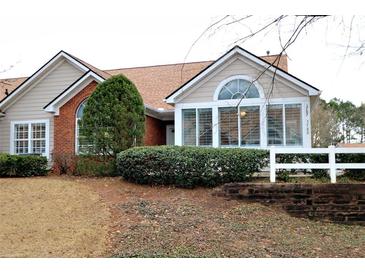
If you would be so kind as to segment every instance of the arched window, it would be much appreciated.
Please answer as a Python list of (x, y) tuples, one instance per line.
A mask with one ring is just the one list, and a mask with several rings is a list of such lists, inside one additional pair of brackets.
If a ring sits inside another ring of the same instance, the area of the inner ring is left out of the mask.
[(76, 154), (85, 154), (90, 152), (90, 149), (92, 146), (85, 136), (82, 136), (82, 134), (80, 134), (80, 123), (83, 116), (83, 113), (87, 100), (84, 100), (79, 106), (76, 112), (76, 134), (75, 138), (76, 142), (76, 145), (75, 150), (76, 148)]
[(225, 84), (221, 89), (218, 96), (218, 100), (226, 100), (235, 99), (248, 98), (246, 99), (255, 98), (260, 98), (260, 94), (256, 86), (255, 85), (250, 83), (250, 81), (243, 79), (234, 79)]

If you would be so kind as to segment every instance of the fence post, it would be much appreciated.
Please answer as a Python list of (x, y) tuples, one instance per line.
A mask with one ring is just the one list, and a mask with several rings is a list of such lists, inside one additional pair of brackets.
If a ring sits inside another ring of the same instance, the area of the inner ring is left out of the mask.
[(276, 179), (276, 163), (275, 148), (276, 147), (272, 146), (270, 148), (270, 181), (271, 183), (275, 183)]
[(331, 183), (336, 183), (336, 165), (335, 150), (335, 146), (332, 145), (328, 147), (329, 149), (329, 159), (330, 171), (330, 175)]

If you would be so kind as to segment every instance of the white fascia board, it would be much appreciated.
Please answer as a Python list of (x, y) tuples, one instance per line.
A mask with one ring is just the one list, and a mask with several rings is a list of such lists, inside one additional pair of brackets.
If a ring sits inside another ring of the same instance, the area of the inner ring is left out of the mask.
[(71, 63), (77, 67), (82, 71), (85, 72), (89, 70), (86, 66), (76, 60), (64, 52), (62, 51), (56, 55), (52, 58), (44, 65), (22, 84), (13, 92), (2, 102), (0, 104), (0, 109), (13, 100), (13, 98), (17, 97), (17, 95), (21, 93), (34, 83), (33, 82), (37, 80), (44, 72), (58, 62), (61, 58), (65, 58), (67, 61)]
[(87, 72), (84, 76), (67, 88), (66, 92), (65, 92), (44, 109), (44, 111), (58, 114), (59, 109), (64, 103), (64, 99), (78, 88), (85, 82), (91, 79), (96, 81), (99, 83), (103, 82), (106, 79), (104, 79), (95, 73), (91, 71)]
[(321, 94), (318, 90), (292, 76), (291, 75), (280, 70), (276, 70), (274, 66), (271, 66), (256, 56), (252, 55), (238, 47), (236, 47), (225, 55), (221, 57), (218, 61), (214, 63), (199, 75), (178, 90), (172, 95), (165, 100), (166, 103), (173, 104), (177, 103), (175, 99), (187, 90), (193, 86), (214, 70), (233, 56), (233, 55), (238, 54), (245, 57), (250, 60), (262, 66), (272, 72), (276, 72), (276, 74), (291, 82), (308, 91), (309, 96), (315, 96)]

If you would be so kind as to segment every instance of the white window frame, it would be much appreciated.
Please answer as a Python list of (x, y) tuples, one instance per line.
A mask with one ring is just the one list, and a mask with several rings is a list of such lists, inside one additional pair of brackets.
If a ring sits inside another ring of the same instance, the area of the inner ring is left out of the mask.
[[(252, 83), (253, 86), (255, 86), (259, 93), (259, 95), (261, 99), (265, 97), (263, 88), (262, 87), (257, 81), (253, 81), (256, 80), (246, 75), (234, 75), (227, 78), (220, 82), (220, 83), (217, 87), (214, 93), (213, 100), (216, 101), (230, 101), (235, 99), (221, 100), (219, 100), (219, 95), (223, 87), (228, 83), (234, 80), (244, 80)], [(244, 98), (244, 100), (252, 100), (257, 99), (259, 98)]]
[[(280, 105), (281, 105), (282, 113), (283, 136), (283, 144), (279, 145), (269, 145), (268, 142), (268, 135), (267, 137), (267, 141), (266, 145), (269, 146), (285, 147), (294, 148), (302, 148), (304, 145), (304, 136), (308, 134), (305, 131), (305, 127), (304, 122), (305, 124), (305, 119), (303, 119), (303, 113), (305, 110), (305, 105), (302, 103), (274, 103), (272, 104), (268, 104), (266, 107), (266, 111), (269, 106)], [(287, 145), (286, 126), (286, 110), (285, 106), (287, 105), (300, 105), (301, 117), (301, 130), (302, 136), (301, 134), (302, 140), (302, 145)], [(266, 133), (267, 135), (268, 128), (267, 126), (266, 129)], [(267, 121), (267, 116), (266, 119)]]
[[(309, 97), (292, 97), (290, 98), (271, 98), (268, 100), (264, 98), (246, 99), (242, 100), (239, 106), (260, 106), (260, 118), (261, 122), (260, 137), (260, 143), (261, 145), (256, 148), (267, 148), (267, 105), (278, 104), (302, 104), (302, 137), (303, 139), (302, 146), (288, 146), (292, 148), (299, 147), (311, 147), (310, 124), (310, 113), (309, 109), (310, 105), (310, 101)], [(239, 102), (239, 99), (234, 99), (230, 100), (220, 100), (208, 102), (186, 103), (179, 103), (175, 105), (175, 145), (182, 145), (182, 109), (207, 108), (212, 108), (212, 120), (213, 128), (212, 132), (213, 136), (212, 145), (214, 147), (219, 147), (219, 127), (214, 125), (219, 125), (218, 107), (236, 107)], [(243, 148), (253, 147), (251, 146), (240, 146)]]
[[(199, 145), (199, 136), (200, 138), (199, 131), (199, 125), (200, 127), (199, 118), (199, 109), (210, 109), (212, 113), (212, 124), (214, 128), (213, 121), (213, 109), (210, 107), (205, 107), (203, 108), (185, 108), (181, 110), (181, 122), (183, 122), (183, 110), (195, 110), (195, 118), (196, 122), (195, 131), (196, 136), (195, 137), (195, 145), (191, 145), (193, 146), (210, 147), (214, 146), (213, 145), (213, 127), (212, 130), (212, 145)], [(184, 140), (183, 135), (184, 133), (182, 129), (181, 133), (181, 137), (182, 143)], [(176, 136), (176, 131), (175, 134)]]
[(78, 119), (77, 114), (82, 104), (83, 104), (90, 98), (88, 97), (84, 99), (78, 106), (75, 113), (75, 154), (78, 155), (80, 154), (79, 149), (79, 139), (78, 141), (79, 135), (79, 128), (78, 121), (82, 119), (80, 118), (79, 117)]
[(31, 143), (32, 137), (31, 139), (32, 129), (32, 124), (40, 123), (44, 123), (45, 125), (45, 153), (42, 153), (42, 156), (46, 156), (49, 160), (49, 154), (50, 148), (49, 150), (50, 142), (50, 123), (49, 119), (38, 119), (36, 120), (23, 120), (11, 121), (10, 126), (11, 127), (10, 134), (10, 154), (16, 155), (15, 150), (15, 125), (20, 124), (28, 124), (28, 154), (32, 154), (31, 151)]

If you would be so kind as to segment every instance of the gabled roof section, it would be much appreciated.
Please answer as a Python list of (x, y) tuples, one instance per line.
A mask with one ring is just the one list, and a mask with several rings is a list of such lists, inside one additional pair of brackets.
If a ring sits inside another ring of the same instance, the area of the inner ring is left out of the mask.
[(93, 71), (89, 70), (86, 72), (80, 77), (76, 80), (62, 92), (50, 102), (43, 108), (46, 112), (52, 112), (58, 114), (59, 108), (61, 106), (66, 102), (69, 101), (66, 99), (70, 96), (74, 96), (73, 92), (78, 90), (86, 83), (88, 83), (94, 80), (99, 83), (104, 81), (105, 79)]
[(6, 104), (8, 103), (24, 92), (30, 86), (37, 80), (45, 73), (47, 73), (52, 66), (56, 64), (62, 60), (66, 60), (78, 68), (82, 71), (85, 72), (89, 70), (89, 68), (78, 60), (73, 57), (69, 54), (64, 51), (61, 50), (33, 74), (25, 80), (18, 86), (14, 89), (14, 91), (0, 101), (0, 109)]
[(208, 66), (203, 70), (181, 86), (165, 98), (165, 101), (170, 104), (175, 104), (175, 99), (210, 73), (212, 72), (222, 64), (230, 58), (236, 54), (243, 56), (272, 72), (276, 70), (276, 74), (293, 83), (307, 90), (310, 96), (319, 95), (320, 91), (315, 87), (307, 83), (284, 70), (279, 66), (275, 66), (274, 59), (269, 62), (264, 59), (259, 57), (244, 49), (238, 46), (235, 46), (230, 50), (222, 56)]

